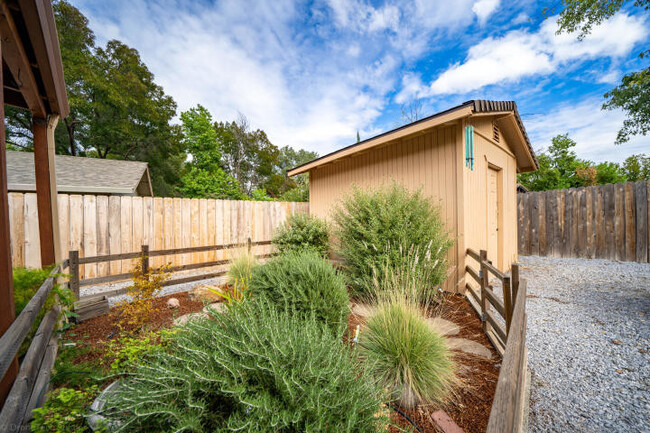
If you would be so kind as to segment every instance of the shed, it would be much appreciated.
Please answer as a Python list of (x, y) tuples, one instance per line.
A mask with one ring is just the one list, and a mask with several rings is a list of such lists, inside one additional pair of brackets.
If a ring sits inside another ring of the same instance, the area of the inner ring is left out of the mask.
[(412, 190), (419, 189), (439, 206), (448, 228), (456, 241), (448, 256), (451, 266), (451, 273), (444, 286), (448, 291), (464, 291), (465, 271), (465, 256), (467, 248), (487, 250), (489, 259), (502, 271), (507, 271), (511, 263), (517, 259), (517, 173), (537, 170), (538, 164), (515, 103), (511, 101), (471, 100), (460, 105), (336, 151), (288, 171), (289, 176), (309, 172), (310, 186), (310, 214), (328, 219), (342, 197), (355, 185), (362, 188), (378, 187), (393, 180)]
[[(58, 155), (53, 158), (55, 162), (57, 189), (59, 193), (78, 194), (119, 195), (153, 196), (148, 166), (147, 162), (116, 160)], [(34, 154), (29, 152), (6, 151), (7, 165), (8, 192), (36, 192), (34, 161)]]

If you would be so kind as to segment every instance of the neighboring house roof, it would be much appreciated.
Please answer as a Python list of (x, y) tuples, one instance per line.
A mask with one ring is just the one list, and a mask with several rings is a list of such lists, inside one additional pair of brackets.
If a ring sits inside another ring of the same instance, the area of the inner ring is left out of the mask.
[(523, 185), (518, 183), (517, 186), (517, 192), (520, 193), (528, 193), (529, 191), (529, 189), (524, 186)]
[[(55, 160), (57, 187), (58, 192), (63, 193), (128, 195), (153, 196), (148, 167), (146, 162), (129, 161), (56, 155)], [(30, 192), (35, 191), (34, 155), (30, 152), (7, 151), (8, 191)]]
[(504, 115), (502, 121), (505, 127), (513, 132), (511, 141), (516, 147), (515, 152), (520, 171), (534, 171), (539, 167), (531, 144), (514, 101), (502, 101), (470, 100), (460, 105), (419, 120), (341, 149), (289, 170), (288, 175), (293, 176), (310, 170), (317, 167), (351, 155), (415, 133), (466, 117), (484, 114)]

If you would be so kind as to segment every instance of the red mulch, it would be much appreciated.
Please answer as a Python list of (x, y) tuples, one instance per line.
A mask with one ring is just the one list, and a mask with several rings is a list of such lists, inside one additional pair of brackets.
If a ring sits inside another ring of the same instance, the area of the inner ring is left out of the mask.
[[(492, 361), (477, 357), (466, 356), (456, 352), (455, 359), (459, 366), (458, 375), (462, 384), (456, 389), (453, 401), (443, 408), (454, 421), (467, 433), (483, 432), (486, 430), (499, 372), (501, 360), (496, 354)], [(89, 350), (84, 351), (73, 362), (78, 363), (87, 361), (98, 362), (105, 354), (106, 341), (119, 336), (116, 324), (119, 313), (115, 308), (108, 314), (88, 320), (67, 331), (64, 340), (81, 340)], [(452, 294), (445, 294), (445, 301), (440, 312), (442, 317), (455, 323), (460, 326), (460, 332), (455, 337), (473, 340), (491, 349), (491, 344), (483, 332), (480, 320), (470, 304), (463, 296)], [(156, 312), (145, 328), (152, 331), (171, 326), (175, 318), (190, 313), (201, 311), (204, 307), (204, 302), (191, 300), (187, 292), (181, 292), (152, 300)], [(411, 410), (403, 410), (425, 433), (438, 433), (442, 431), (430, 420), (430, 414), (440, 408), (429, 406), (424, 406)], [(356, 325), (361, 323), (360, 318), (351, 313), (348, 325), (349, 331), (346, 335), (347, 342), (352, 338)], [(403, 417), (391, 410), (394, 423), (408, 429), (410, 425)], [(180, 309), (167, 309), (166, 304), (167, 300), (173, 297), (180, 301)]]
[[(454, 352), (456, 361), (459, 367), (457, 373), (461, 383), (454, 391), (454, 400), (442, 408), (432, 406), (423, 406), (410, 410), (403, 410), (418, 426), (424, 433), (438, 433), (442, 431), (431, 421), (430, 414), (439, 409), (443, 409), (466, 433), (485, 432), (486, 430), (499, 372), (501, 358), (494, 351), (494, 358), (490, 360), (474, 356), (465, 355), (459, 352)], [(454, 338), (463, 338), (475, 341), (493, 350), (490, 342), (483, 332), (481, 322), (473, 308), (464, 296), (453, 294), (445, 294), (445, 301), (440, 311), (441, 317), (451, 321), (460, 326), (460, 332)], [(394, 422), (408, 431), (411, 426), (402, 416), (392, 410), (391, 416)], [(349, 335), (353, 333), (357, 324), (361, 323), (362, 319), (352, 313), (349, 320)], [(391, 428), (391, 433), (397, 433), (397, 429)]]
[[(99, 361), (104, 356), (107, 342), (113, 338), (119, 338), (120, 334), (117, 325), (119, 314), (119, 309), (112, 309), (110, 313), (87, 320), (73, 327), (65, 333), (64, 340), (80, 340), (86, 348), (74, 361), (75, 363)], [(200, 311), (205, 307), (203, 302), (190, 299), (188, 292), (182, 292), (154, 299), (152, 301), (154, 311), (151, 320), (147, 322), (146, 331), (155, 331), (172, 325), (174, 319), (186, 314)], [(166, 303), (169, 298), (179, 299), (180, 307), (176, 309), (167, 308)]]

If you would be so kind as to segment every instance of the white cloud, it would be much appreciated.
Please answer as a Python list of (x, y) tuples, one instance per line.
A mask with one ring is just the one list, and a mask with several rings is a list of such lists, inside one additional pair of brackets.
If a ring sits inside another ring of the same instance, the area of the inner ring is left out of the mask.
[(604, 99), (596, 97), (592, 97), (575, 104), (567, 104), (556, 107), (547, 113), (530, 116), (524, 119), (525, 126), (535, 149), (546, 149), (550, 144), (553, 137), (558, 134), (568, 133), (571, 138), (577, 142), (575, 150), (579, 157), (597, 162), (608, 161), (621, 162), (629, 155), (639, 153), (647, 153), (650, 148), (650, 136), (636, 136), (627, 143), (619, 145), (614, 144), (618, 130), (622, 126), (625, 115), (621, 110), (607, 111), (600, 110)]
[(557, 24), (555, 19), (550, 19), (544, 22), (537, 32), (511, 31), (501, 38), (488, 38), (471, 47), (464, 62), (452, 65), (432, 82), (428, 90), (429, 95), (464, 93), (476, 90), (488, 85), (506, 82), (512, 82), (537, 74), (548, 74), (571, 62), (580, 62), (599, 57), (617, 58), (629, 54), (636, 44), (648, 37), (648, 29), (643, 18), (619, 14), (597, 27), (582, 41), (576, 40), (575, 35), (564, 34), (556, 35)]
[(480, 23), (485, 23), (489, 17), (493, 14), (500, 4), (500, 0), (479, 0), (473, 5), (472, 10), (476, 15)]

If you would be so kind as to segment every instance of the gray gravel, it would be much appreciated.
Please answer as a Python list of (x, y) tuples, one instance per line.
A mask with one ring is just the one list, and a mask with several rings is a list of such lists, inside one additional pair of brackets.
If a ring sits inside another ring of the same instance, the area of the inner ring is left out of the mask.
[(528, 326), (527, 343), (532, 374), (530, 424), (530, 432), (650, 432), (650, 368), (649, 355), (650, 322), (650, 264), (598, 260), (546, 258), (521, 256), (522, 276), (528, 280)]

